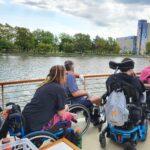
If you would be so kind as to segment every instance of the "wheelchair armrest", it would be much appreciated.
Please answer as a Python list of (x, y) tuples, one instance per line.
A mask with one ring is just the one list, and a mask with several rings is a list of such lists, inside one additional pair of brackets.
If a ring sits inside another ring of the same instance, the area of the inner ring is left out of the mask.
[(127, 104), (127, 108), (136, 108), (138, 110), (142, 111), (142, 108), (137, 106), (134, 104)]
[(101, 96), (100, 100), (101, 98), (101, 102), (100, 105), (103, 106), (106, 104), (107, 100), (108, 93), (106, 92)]

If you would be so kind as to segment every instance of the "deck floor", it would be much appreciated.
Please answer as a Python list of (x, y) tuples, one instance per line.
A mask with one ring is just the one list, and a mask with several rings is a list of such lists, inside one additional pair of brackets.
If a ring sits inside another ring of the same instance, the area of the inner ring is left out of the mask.
[[(82, 143), (83, 147), (83, 150), (102, 150), (101, 146), (100, 148), (99, 140), (99, 136), (98, 129), (94, 128), (96, 127), (91, 126), (90, 127), (87, 132), (83, 137)], [(147, 138), (148, 139), (144, 142), (139, 142), (137, 146), (137, 150), (150, 150), (150, 129), (149, 127), (149, 132)], [(106, 150), (122, 150), (123, 148), (119, 145), (115, 143), (108, 139), (107, 140), (107, 145), (105, 149)]]

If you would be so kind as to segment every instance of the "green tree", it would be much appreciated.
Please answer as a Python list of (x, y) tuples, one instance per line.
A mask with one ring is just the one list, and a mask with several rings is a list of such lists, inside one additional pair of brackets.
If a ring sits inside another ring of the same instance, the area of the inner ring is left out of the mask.
[(100, 54), (115, 54), (113, 53), (118, 54), (120, 52), (120, 48), (118, 44), (115, 39), (114, 39), (110, 37), (106, 40), (102, 38), (99, 37), (99, 36), (95, 36), (97, 37), (93, 40), (94, 49), (95, 53)]
[(62, 34), (61, 33), (59, 37), (60, 41), (60, 45), (59, 43), (60, 51), (68, 53), (73, 53), (74, 51), (74, 41), (73, 37), (67, 34), (63, 33)]
[(104, 39), (99, 37), (99, 36), (95, 36), (97, 37), (93, 40), (94, 50), (94, 52), (97, 54), (102, 54), (106, 53), (106, 49), (107, 41)]
[(89, 35), (84, 34), (80, 33), (76, 34), (74, 36), (74, 46), (75, 50), (81, 53), (84, 53), (90, 51), (92, 47), (92, 42)]
[(36, 43), (37, 44), (41, 43), (48, 44), (54, 44), (55, 40), (54, 36), (51, 32), (45, 31), (38, 29), (33, 32), (33, 33)]
[(119, 54), (120, 50), (120, 48), (118, 44), (115, 39), (114, 39), (110, 37), (109, 37), (106, 44), (106, 52), (110, 54), (115, 54), (113, 53), (118, 54)]
[(146, 47), (146, 54), (150, 54), (150, 42), (147, 42)]
[(0, 24), (0, 45), (1, 43), (0, 48), (2, 52), (3, 49), (3, 52), (12, 52), (14, 48), (14, 44), (15, 34), (15, 29), (9, 25), (8, 24), (2, 25), (4, 24)]
[(30, 49), (30, 52), (33, 48), (34, 49), (35, 44), (35, 40), (33, 34), (29, 31), (31, 30), (21, 27), (16, 27), (16, 36), (15, 43), (22, 53), (23, 52), (29, 52)]
[[(45, 53), (47, 53), (48, 51), (53, 52), (54, 52), (58, 51), (58, 47), (57, 43), (58, 45), (58, 40), (56, 36), (54, 38), (54, 36), (51, 32), (45, 31), (38, 29), (34, 31), (33, 34), (35, 41), (35, 46), (37, 51), (41, 53), (42, 53), (44, 53), (43, 51), (43, 49), (44, 51), (43, 46), (46, 48), (47, 46), (48, 50), (44, 49), (46, 50)], [(43, 48), (41, 50), (41, 52), (40, 51), (39, 47)]]
[(8, 40), (0, 38), (0, 51), (3, 52), (7, 52), (5, 53), (11, 52), (14, 47), (14, 44), (13, 43), (8, 41)]
[(36, 46), (38, 47), (36, 48), (39, 54), (45, 54), (51, 51), (53, 47), (51, 44), (40, 43)]
[(0, 38), (5, 39), (8, 41), (13, 42), (14, 41), (15, 33), (15, 29), (11, 26), (7, 24), (4, 25), (0, 24)]

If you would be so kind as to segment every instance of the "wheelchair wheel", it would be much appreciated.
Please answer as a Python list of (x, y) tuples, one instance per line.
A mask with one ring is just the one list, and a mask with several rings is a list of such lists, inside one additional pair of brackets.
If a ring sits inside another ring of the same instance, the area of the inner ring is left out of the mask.
[(144, 142), (147, 138), (148, 126), (148, 122), (149, 121), (145, 120), (143, 130), (143, 135), (141, 136), (143, 136), (141, 140), (142, 141)]
[(98, 131), (101, 132), (101, 130), (103, 126), (103, 125), (106, 121), (106, 117), (104, 107), (102, 106), (101, 105), (99, 110), (100, 110), (99, 124), (97, 127), (98, 127)]
[(38, 147), (40, 147), (43, 143), (48, 142), (53, 142), (57, 140), (57, 139), (52, 133), (45, 131), (37, 131), (33, 132), (29, 134), (26, 135), (26, 139), (27, 137), (32, 143)]
[(72, 123), (72, 128), (74, 129), (78, 127), (81, 129), (81, 135), (86, 134), (84, 133), (88, 130), (90, 123), (90, 115), (89, 111), (84, 105), (78, 104), (72, 104), (74, 105), (70, 105), (69, 108), (69, 112), (77, 114), (78, 118), (77, 119), (77, 123)]
[(99, 141), (102, 148), (105, 148), (106, 146), (106, 137), (102, 134), (100, 134), (99, 137)]
[(126, 142), (124, 145), (124, 150), (136, 150), (135, 145), (134, 145), (130, 142)]

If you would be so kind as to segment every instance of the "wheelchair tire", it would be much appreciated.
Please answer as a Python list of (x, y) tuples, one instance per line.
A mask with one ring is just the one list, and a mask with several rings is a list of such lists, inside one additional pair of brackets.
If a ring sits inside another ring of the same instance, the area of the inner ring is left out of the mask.
[(99, 135), (99, 140), (101, 147), (101, 148), (105, 148), (106, 146), (106, 137), (102, 134)]
[[(83, 111), (83, 116), (85, 117), (84, 120), (86, 124), (84, 127), (82, 126), (84, 128), (81, 128), (81, 134), (80, 132), (81, 136), (85, 134), (88, 129), (90, 125), (90, 119), (91, 121), (90, 116), (90, 114), (88, 108), (83, 105), (79, 104), (73, 104), (69, 106), (69, 112), (74, 113), (78, 114), (76, 113)], [(78, 124), (78, 123), (79, 122), (75, 123)]]
[(26, 139), (27, 138), (34, 144), (38, 147), (39, 147), (43, 144), (45, 140), (50, 140), (48, 141), (53, 142), (57, 140), (57, 138), (51, 133), (47, 131), (36, 131), (31, 133), (30, 133), (26, 135)]
[(148, 132), (147, 134), (148, 131), (148, 120), (145, 120), (144, 124), (145, 126), (144, 138), (141, 140), (142, 142), (146, 141), (147, 137)]
[(136, 150), (135, 145), (134, 145), (130, 142), (126, 142), (124, 145), (124, 150)]

